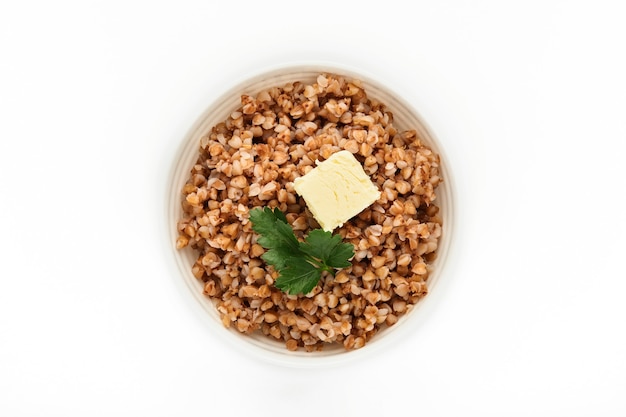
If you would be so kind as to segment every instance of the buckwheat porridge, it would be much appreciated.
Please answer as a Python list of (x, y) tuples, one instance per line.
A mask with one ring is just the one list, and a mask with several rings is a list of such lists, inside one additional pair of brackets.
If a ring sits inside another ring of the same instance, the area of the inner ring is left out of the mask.
[[(198, 255), (191, 272), (204, 284), (204, 294), (213, 300), (224, 325), (244, 333), (260, 332), (270, 338), (281, 340), (289, 350), (321, 350), (327, 343), (340, 344), (349, 350), (362, 347), (382, 328), (393, 325), (428, 293), (428, 280), (442, 231), (442, 219), (435, 201), (437, 187), (442, 181), (439, 170), (439, 156), (423, 143), (415, 130), (397, 131), (393, 124), (393, 116), (384, 104), (368, 97), (361, 81), (323, 72), (313, 83), (294, 82), (265, 90), (255, 96), (241, 95), (241, 106), (202, 138), (198, 157), (182, 190), (183, 215), (178, 224), (177, 249), (191, 247)], [(267, 250), (258, 243), (259, 235), (252, 230), (249, 212), (255, 208), (280, 208), (300, 241), (312, 230), (320, 227), (302, 198), (294, 191), (294, 181), (314, 168), (317, 161), (323, 161), (342, 149), (351, 152), (381, 192), (378, 200), (334, 231), (355, 248), (349, 265), (333, 274), (324, 272), (317, 286), (308, 294), (288, 294), (273, 286), (279, 272), (260, 258)]]

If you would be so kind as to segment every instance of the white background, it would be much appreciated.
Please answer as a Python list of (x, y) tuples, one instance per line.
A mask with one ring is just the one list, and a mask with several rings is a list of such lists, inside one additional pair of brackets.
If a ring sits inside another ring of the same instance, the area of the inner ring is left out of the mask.
[[(350, 1), (65, 1), (2, 1), (0, 16), (0, 416), (342, 415), (507, 416), (626, 416), (625, 255), (626, 170), (623, 163), (626, 137), (626, 16), (618, 1)], [(454, 267), (433, 296), (433, 306), (410, 338), (364, 359), (322, 369), (293, 369), (270, 364), (231, 347), (208, 329), (171, 268), (162, 225), (166, 178), (179, 142), (209, 103), (231, 83), (264, 67), (298, 60), (329, 61), (362, 68), (403, 91), (431, 125), (446, 150), (458, 189), (459, 231)]]

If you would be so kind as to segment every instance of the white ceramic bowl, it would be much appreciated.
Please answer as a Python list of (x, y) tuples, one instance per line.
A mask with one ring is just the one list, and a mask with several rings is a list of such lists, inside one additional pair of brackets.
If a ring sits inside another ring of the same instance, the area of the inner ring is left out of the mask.
[[(178, 151), (173, 157), (167, 193), (166, 219), (173, 258), (181, 278), (189, 289), (190, 301), (199, 304), (206, 316), (207, 330), (223, 337), (225, 344), (237, 347), (247, 353), (276, 364), (298, 367), (318, 367), (361, 358), (392, 344), (402, 343), (402, 339), (415, 332), (427, 312), (423, 307), (437, 290), (441, 281), (446, 279), (446, 266), (455, 231), (454, 194), (453, 180), (443, 147), (408, 100), (403, 99), (401, 94), (386, 87), (383, 80), (376, 80), (373, 76), (343, 65), (297, 64), (262, 70), (249, 78), (232, 84), (222, 95), (209, 106), (182, 140)], [(394, 124), (398, 130), (416, 129), (427, 145), (440, 155), (443, 181), (437, 189), (437, 201), (443, 221), (443, 232), (438, 249), (438, 255), (428, 280), (429, 292), (409, 313), (402, 316), (394, 326), (381, 330), (362, 349), (347, 351), (339, 344), (327, 345), (321, 352), (288, 351), (282, 341), (276, 341), (262, 334), (244, 335), (233, 329), (226, 329), (222, 324), (213, 302), (203, 294), (203, 284), (192, 275), (191, 268), (198, 255), (190, 248), (176, 250), (175, 243), (178, 235), (176, 225), (182, 214), (181, 201), (181, 190), (197, 157), (200, 138), (216, 124), (226, 119), (230, 113), (240, 106), (240, 96), (245, 93), (253, 96), (264, 89), (296, 81), (313, 82), (320, 72), (336, 73), (361, 80), (369, 97), (375, 98), (384, 103), (394, 116)]]

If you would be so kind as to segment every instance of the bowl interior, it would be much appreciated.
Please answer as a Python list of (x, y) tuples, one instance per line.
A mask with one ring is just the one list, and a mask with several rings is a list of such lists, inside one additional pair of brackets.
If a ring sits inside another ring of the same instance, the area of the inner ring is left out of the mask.
[[(223, 336), (239, 347), (274, 363), (299, 366), (315, 366), (325, 363), (333, 363), (356, 357), (379, 348), (406, 333), (417, 320), (422, 305), (436, 289), (442, 277), (454, 230), (453, 199), (453, 186), (443, 150), (438, 141), (414, 108), (396, 93), (370, 77), (351, 69), (324, 65), (297, 65), (284, 68), (267, 70), (233, 86), (208, 107), (183, 139), (172, 165), (167, 195), (166, 220), (173, 254), (178, 271), (189, 289), (192, 297), (204, 309), (210, 331)], [(439, 242), (438, 255), (428, 279), (429, 295), (419, 302), (392, 327), (382, 329), (363, 348), (353, 351), (347, 351), (339, 344), (326, 345), (320, 352), (288, 351), (283, 342), (273, 340), (263, 334), (243, 335), (233, 329), (224, 328), (212, 300), (204, 295), (202, 283), (193, 276), (191, 269), (198, 255), (189, 247), (178, 251), (175, 246), (177, 235), (177, 221), (182, 217), (181, 190), (197, 157), (200, 140), (214, 125), (226, 119), (230, 113), (239, 107), (241, 94), (255, 95), (265, 89), (296, 81), (311, 82), (322, 72), (334, 73), (361, 80), (368, 95), (384, 103), (394, 116), (394, 124), (398, 130), (416, 129), (423, 142), (440, 155), (441, 159), (440, 171), (444, 180), (437, 188), (437, 201), (443, 221), (443, 232)]]

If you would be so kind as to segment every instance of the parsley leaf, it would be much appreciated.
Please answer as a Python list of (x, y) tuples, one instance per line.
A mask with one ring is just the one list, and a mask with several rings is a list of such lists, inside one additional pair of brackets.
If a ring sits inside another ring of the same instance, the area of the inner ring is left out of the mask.
[(266, 206), (263, 210), (259, 209), (255, 209), (250, 212), (250, 219), (253, 225), (253, 230), (262, 236), (257, 240), (260, 245), (269, 250), (262, 255), (262, 259), (279, 270), (287, 266), (286, 262), (291, 255), (299, 253), (299, 242), (294, 234), (283, 213), (278, 208), (273, 211)]
[(316, 229), (311, 231), (305, 240), (305, 242), (300, 244), (300, 250), (308, 255), (321, 261), (328, 271), (331, 268), (341, 268), (348, 267), (352, 264), (348, 261), (354, 254), (353, 245), (342, 243), (341, 235), (333, 235), (329, 232), (320, 229)]
[(311, 263), (307, 262), (300, 262), (296, 261), (287, 266), (287, 267), (280, 270), (280, 275), (275, 282), (275, 286), (284, 292), (291, 294), (297, 294), (299, 293), (306, 294), (315, 288), (321, 277), (321, 270)]
[(354, 256), (354, 248), (352, 244), (342, 242), (342, 237), (319, 229), (311, 231), (304, 242), (300, 242), (296, 237), (284, 214), (277, 208), (273, 209), (267, 208), (256, 208), (250, 211), (250, 218), (253, 230), (260, 235), (257, 242), (267, 250), (262, 256), (263, 260), (274, 267), (280, 273), (274, 285), (288, 294), (309, 293), (318, 283), (324, 270), (334, 275), (335, 269), (348, 267), (352, 264), (348, 260)]

